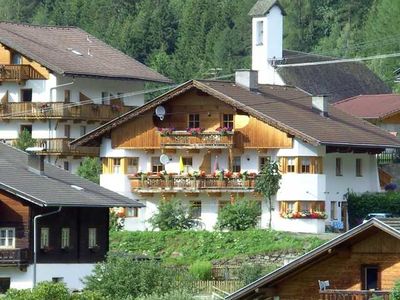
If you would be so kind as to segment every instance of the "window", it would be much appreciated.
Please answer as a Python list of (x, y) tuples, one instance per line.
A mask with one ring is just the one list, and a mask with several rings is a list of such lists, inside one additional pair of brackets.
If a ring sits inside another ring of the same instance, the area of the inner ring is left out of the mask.
[(191, 167), (193, 166), (192, 157), (184, 157), (182, 158), (184, 167)]
[(0, 248), (15, 248), (15, 228), (0, 228)]
[(128, 167), (127, 172), (128, 170), (128, 174), (134, 174), (138, 172), (139, 158), (137, 157), (127, 158)]
[(192, 215), (193, 217), (197, 219), (201, 218), (201, 201), (194, 201), (191, 203)]
[(293, 211), (291, 212), (295, 211), (295, 202), (287, 202), (287, 210), (289, 211)]
[(256, 45), (263, 45), (263, 39), (264, 31), (263, 26), (264, 28), (264, 23), (263, 21), (260, 21), (256, 22)]
[(10, 278), (8, 277), (2, 277), (4, 278), (0, 278), (0, 294), (4, 294), (9, 290), (10, 286)]
[(378, 266), (366, 266), (362, 267), (362, 289), (365, 290), (376, 290), (380, 288), (379, 285)]
[(312, 202), (302, 201), (300, 204), (300, 211), (308, 211), (312, 210)]
[(340, 158), (336, 158), (336, 176), (342, 176), (342, 159)]
[(70, 125), (64, 125), (64, 135), (66, 138), (70, 138)]
[(86, 126), (82, 125), (80, 127), (80, 136), (82, 136), (86, 134)]
[(121, 159), (119, 158), (114, 158), (113, 161), (113, 168), (114, 166), (113, 170), (115, 174), (116, 174), (120, 173), (121, 165)]
[(129, 217), (138, 218), (139, 216), (139, 208), (135, 207), (128, 207), (126, 210), (126, 216)]
[(88, 248), (91, 249), (96, 247), (97, 245), (97, 229), (95, 228), (89, 228), (88, 231)]
[(295, 163), (296, 161), (294, 157), (288, 157), (287, 162), (287, 171), (288, 173), (292, 173), (295, 172)]
[(259, 170), (262, 171), (262, 170), (267, 163), (269, 162), (270, 158), (271, 157), (266, 156), (264, 157), (259, 157)]
[(20, 125), (20, 130), (21, 134), (24, 130), (27, 130), (32, 136), (32, 125)]
[(336, 201), (332, 201), (331, 204), (331, 210), (330, 212), (331, 220), (337, 220), (337, 203)]
[(52, 282), (56, 283), (63, 282), (64, 282), (64, 278), (62, 277), (52, 277)]
[(70, 90), (64, 90), (64, 101), (65, 103), (69, 103), (70, 101)]
[(188, 127), (191, 128), (199, 128), (200, 126), (200, 119), (199, 114), (189, 114), (189, 118)]
[(151, 160), (152, 168), (152, 172), (154, 173), (158, 173), (163, 171), (164, 169), (164, 165), (160, 163), (159, 157), (152, 157)]
[(49, 228), (47, 227), (42, 227), (40, 231), (40, 248), (43, 249), (48, 248), (49, 246)]
[(229, 128), (233, 129), (234, 125), (233, 116), (233, 114), (224, 114), (223, 117), (223, 127)]
[(240, 156), (236, 156), (234, 157), (233, 158), (232, 167), (232, 171), (235, 172), (240, 173), (241, 171), (241, 158)]
[(32, 102), (32, 89), (21, 89), (21, 102)]
[(362, 159), (358, 158), (356, 160), (356, 176), (358, 177), (362, 177)]
[(69, 248), (70, 246), (70, 228), (62, 228), (61, 231), (61, 247), (62, 249)]
[(102, 100), (102, 104), (109, 104), (110, 99), (109, 97), (109, 93), (107, 92), (102, 92), (101, 95)]
[(301, 160), (301, 172), (304, 173), (310, 173), (310, 158), (303, 157)]
[(68, 161), (64, 161), (63, 163), (64, 167), (64, 171), (65, 170), (69, 171), (69, 162)]
[(22, 62), (22, 58), (21, 54), (14, 52), (12, 52), (11, 63), (12, 64), (21, 64)]

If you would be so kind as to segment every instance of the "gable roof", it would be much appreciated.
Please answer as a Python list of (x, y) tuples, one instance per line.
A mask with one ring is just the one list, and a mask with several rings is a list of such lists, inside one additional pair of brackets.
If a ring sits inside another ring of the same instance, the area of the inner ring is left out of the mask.
[[(318, 95), (327, 94), (331, 96), (331, 102), (336, 102), (351, 97), (359, 95), (376, 94), (386, 94), (391, 93), (390, 88), (364, 64), (359, 62), (346, 62), (340, 63), (302, 66), (278, 67), (277, 71), (287, 85), (296, 86), (313, 95)], [(283, 50), (284, 64), (292, 64), (332, 60), (336, 60), (337, 58), (290, 50)]]
[(75, 76), (88, 76), (129, 80), (139, 80), (168, 83), (172, 81), (118, 50), (103, 42), (79, 28), (75, 27), (47, 26), (20, 24), (5, 22), (0, 22), (0, 43), (19, 52), (23, 55), (37, 62), (56, 73), (64, 75)]
[(87, 145), (92, 141), (98, 141), (105, 134), (114, 128), (169, 100), (174, 97), (191, 89), (198, 89), (274, 127), (313, 145), (321, 145), (374, 148), (400, 148), (400, 141), (385, 131), (367, 122), (349, 115), (330, 105), (328, 117), (324, 117), (312, 110), (311, 99), (310, 95), (294, 87), (287, 86), (259, 85), (257, 90), (250, 91), (231, 82), (221, 81), (200, 81), (192, 80), (168, 92), (138, 108), (126, 113), (81, 137), (72, 142), (72, 146)]
[(44, 173), (42, 176), (28, 169), (28, 155), (27, 153), (0, 142), (0, 189), (4, 190), (28, 201), (40, 206), (61, 206), (84, 207), (141, 207), (144, 205), (137, 201), (127, 198), (100, 186), (99, 185), (47, 163), (45, 163)]
[(226, 297), (226, 300), (245, 299), (257, 289), (263, 286), (270, 285), (279, 280), (283, 279), (301, 268), (308, 266), (322, 257), (331, 255), (334, 253), (334, 249), (345, 243), (350, 243), (353, 241), (358, 241), (365, 234), (369, 232), (383, 231), (399, 240), (400, 238), (400, 232), (386, 224), (376, 219), (372, 219), (367, 222), (356, 227), (341, 235), (305, 254), (295, 260), (284, 266), (264, 276), (244, 287)]
[(349, 98), (335, 103), (335, 107), (348, 113), (361, 118), (366, 119), (383, 119), (393, 115), (400, 112), (400, 95), (396, 94), (380, 94), (378, 95), (361, 95)]
[(283, 7), (279, 2), (278, 0), (258, 0), (254, 5), (249, 12), (249, 16), (256, 17), (265, 16), (273, 6), (277, 5), (281, 10), (283, 15), (286, 15), (285, 11)]

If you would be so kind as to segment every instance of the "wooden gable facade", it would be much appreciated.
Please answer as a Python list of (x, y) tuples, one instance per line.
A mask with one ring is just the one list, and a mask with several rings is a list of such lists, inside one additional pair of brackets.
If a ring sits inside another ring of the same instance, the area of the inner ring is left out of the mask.
[[(243, 112), (216, 98), (193, 88), (188, 91), (172, 98), (162, 104), (166, 111), (165, 119), (161, 120), (154, 114), (154, 110), (146, 111), (140, 115), (116, 128), (111, 131), (112, 147), (124, 149), (159, 149), (171, 144), (165, 142), (172, 137), (162, 137), (158, 131), (158, 128), (172, 128), (177, 132), (185, 132), (189, 125), (189, 116), (197, 113), (199, 121), (199, 127), (204, 129), (203, 135), (206, 136), (216, 132), (217, 128), (224, 127), (224, 117), (232, 116), (233, 132), (233, 136), (228, 138), (224, 144), (228, 144), (228, 148), (247, 149), (257, 149), (288, 148), (292, 148), (292, 138), (285, 133)], [(203, 148), (208, 148), (205, 144)]]

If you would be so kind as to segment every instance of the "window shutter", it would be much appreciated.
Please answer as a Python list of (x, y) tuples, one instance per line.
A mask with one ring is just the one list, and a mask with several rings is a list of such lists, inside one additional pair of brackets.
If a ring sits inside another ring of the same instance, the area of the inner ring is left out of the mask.
[(121, 158), (121, 173), (123, 174), (127, 174), (128, 172), (128, 158), (124, 157), (125, 158)]

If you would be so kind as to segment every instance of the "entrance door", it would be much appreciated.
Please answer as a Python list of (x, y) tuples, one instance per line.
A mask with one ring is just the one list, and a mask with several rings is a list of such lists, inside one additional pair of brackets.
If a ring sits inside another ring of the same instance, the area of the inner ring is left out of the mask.
[(378, 266), (364, 266), (362, 269), (362, 276), (363, 282), (362, 280), (363, 286), (363, 290), (375, 290), (379, 289), (379, 281), (378, 270)]

